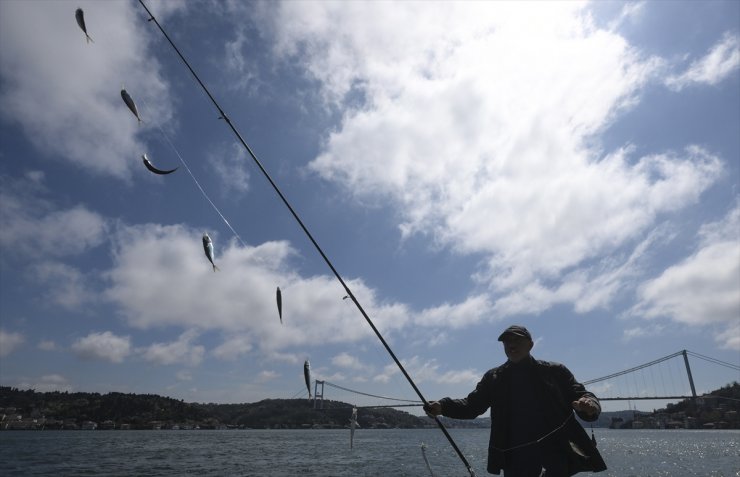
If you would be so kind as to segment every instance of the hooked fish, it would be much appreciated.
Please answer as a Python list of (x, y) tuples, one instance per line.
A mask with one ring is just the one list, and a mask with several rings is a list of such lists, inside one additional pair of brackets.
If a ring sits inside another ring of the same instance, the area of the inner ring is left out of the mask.
[(75, 17), (78, 25), (82, 30), (85, 34), (87, 42), (88, 43), (93, 42), (92, 38), (88, 35), (85, 23), (83, 10), (80, 8), (78, 8), (75, 13)]
[(214, 260), (214, 249), (212, 241), (208, 234), (204, 233), (202, 240), (205, 254), (208, 259), (212, 265), (214, 272), (220, 269), (215, 265)]
[(139, 123), (141, 119), (139, 115), (138, 110), (133, 100), (126, 90), (123, 87), (121, 91), (121, 96), (127, 106), (136, 117)]
[(427, 469), (429, 472), (431, 477), (435, 477), (435, 476), (434, 472), (433, 472), (429, 461), (426, 454), (426, 444), (422, 442), (421, 447), (422, 455), (426, 465)]
[(352, 450), (353, 446), (353, 441), (355, 430), (358, 424), (357, 419), (357, 408), (353, 407), (351, 416), (350, 421), (350, 428), (351, 432), (350, 439), (350, 447)]
[(305, 381), (309, 396), (309, 400), (310, 399), (312, 398), (310, 386), (311, 377), (310, 376), (310, 364), (308, 360), (307, 359), (304, 363), (304, 375)]
[(176, 171), (177, 167), (171, 170), (164, 170), (156, 168), (150, 161), (145, 152), (142, 157), (144, 164), (148, 170), (156, 174), (163, 175), (169, 174)]
[(282, 301), (281, 290), (279, 286), (278, 285), (276, 292), (276, 300), (281, 325), (282, 323)]

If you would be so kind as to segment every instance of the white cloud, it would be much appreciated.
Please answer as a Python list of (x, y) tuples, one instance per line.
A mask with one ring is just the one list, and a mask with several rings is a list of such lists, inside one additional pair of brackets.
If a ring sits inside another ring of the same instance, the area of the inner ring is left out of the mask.
[(106, 219), (82, 205), (64, 209), (58, 207), (45, 197), (48, 193), (45, 184), (45, 174), (39, 171), (28, 171), (18, 178), (0, 177), (0, 246), (5, 250), (12, 250), (13, 254), (3, 254), (2, 261), (13, 263), (6, 265), (16, 267), (15, 260), (23, 264), (23, 277), (35, 283), (43, 286), (45, 298), (53, 304), (69, 309), (77, 309), (96, 300), (92, 292), (90, 276), (77, 268), (58, 260), (79, 256), (100, 245), (105, 241), (109, 226)]
[(736, 33), (726, 32), (718, 43), (714, 45), (704, 57), (692, 63), (684, 73), (667, 77), (664, 83), (672, 90), (679, 91), (688, 86), (699, 83), (714, 85), (719, 83), (740, 67), (740, 38)]
[(257, 380), (258, 382), (263, 383), (267, 382), (272, 381), (280, 377), (280, 374), (276, 372), (267, 370), (264, 370), (259, 373)]
[(178, 364), (188, 366), (197, 366), (202, 362), (205, 352), (205, 348), (201, 345), (196, 345), (192, 343), (197, 337), (196, 331), (186, 331), (178, 337), (177, 341), (166, 343), (155, 343), (141, 350), (143, 353), (143, 359), (149, 362), (160, 365), (169, 365)]
[(644, 0), (639, 2), (629, 2), (624, 4), (618, 17), (609, 23), (608, 29), (612, 30), (617, 30), (626, 23), (637, 23), (645, 11), (645, 4)]
[(718, 325), (727, 331), (717, 334), (717, 339), (724, 348), (737, 345), (737, 323), (740, 316), (740, 206), (737, 206), (720, 221), (703, 226), (700, 232), (700, 242), (695, 253), (681, 262), (668, 268), (659, 276), (643, 284), (638, 291), (639, 302), (631, 310), (632, 315), (648, 318), (666, 317), (677, 322), (692, 325)]
[(320, 369), (313, 375), (314, 381), (317, 380), (340, 382), (346, 381), (349, 379), (344, 373), (340, 372), (336, 372), (332, 374), (328, 374), (322, 369)]
[(646, 326), (644, 325), (626, 329), (623, 331), (623, 335), (624, 339), (628, 341), (634, 339), (638, 338), (642, 338), (652, 336), (658, 336), (665, 330), (665, 326), (659, 324), (655, 324), (651, 326)]
[[(401, 360), (402, 364), (409, 374), (414, 377), (414, 381), (419, 384), (426, 382), (428, 383), (447, 384), (466, 384), (473, 385), (478, 382), (484, 373), (471, 369), (441, 371), (438, 363), (433, 359), (426, 361), (417, 355), (407, 360)], [(385, 366), (384, 370), (373, 378), (374, 381), (382, 383), (388, 383), (393, 376), (400, 374), (400, 369), (394, 364)]]
[(585, 266), (563, 275), (562, 280), (552, 285), (538, 280), (511, 291), (504, 297), (497, 300), (494, 308), (494, 314), (500, 316), (510, 316), (527, 313), (540, 313), (555, 305), (573, 303), (575, 312), (586, 313), (598, 308), (607, 309), (618, 294), (631, 285), (632, 281), (643, 274), (642, 260), (656, 242), (666, 242), (672, 237), (666, 227), (659, 226), (648, 234), (647, 238), (635, 246), (628, 258), (624, 259), (608, 256), (589, 266)]
[(450, 304), (446, 303), (435, 307), (423, 310), (414, 318), (414, 322), (422, 326), (432, 326), (456, 329), (465, 327), (491, 318), (490, 312), (492, 305), (486, 295), (477, 295), (466, 299), (465, 301), (458, 304)]
[(368, 366), (362, 364), (362, 362), (355, 356), (353, 356), (346, 352), (342, 352), (331, 359), (331, 363), (335, 366), (342, 368), (353, 370), (363, 370), (368, 369)]
[(96, 333), (96, 332), (91, 333), (85, 337), (80, 338), (73, 343), (71, 348), (76, 355), (83, 359), (102, 360), (114, 363), (121, 363), (131, 353), (131, 344), (129, 336), (118, 336), (109, 331)]
[(0, 191), (0, 247), (14, 250), (14, 255), (35, 258), (50, 256), (58, 257), (80, 254), (102, 243), (108, 228), (106, 220), (98, 214), (81, 205), (65, 209), (60, 209), (44, 198), (45, 190), (43, 175), (30, 171), (23, 177), (15, 179), (4, 177), (0, 178), (3, 187)]
[(213, 355), (220, 359), (233, 361), (243, 354), (247, 354), (252, 348), (251, 339), (247, 336), (232, 336), (212, 351)]
[[(643, 86), (660, 73), (663, 60), (643, 57), (615, 32), (596, 28), (583, 4), (512, 4), (499, 2), (412, 4), (359, 3), (353, 4), (287, 2), (269, 18), (278, 53), (302, 64), (309, 75), (320, 82), (329, 105), (355, 104), (358, 91), (366, 100), (360, 107), (346, 107), (340, 126), (330, 133), (321, 152), (309, 166), (317, 175), (341, 185), (356, 198), (381, 198), (396, 206), (403, 234), (425, 234), (456, 251), (481, 257), (487, 266), (476, 277), (500, 299), (495, 305), (501, 314), (517, 308), (507, 302), (521, 300), (521, 289), (530, 288), (526, 312), (538, 312), (558, 302), (572, 302), (580, 312), (610, 304), (629, 272), (622, 264), (611, 263), (612, 275), (603, 275), (604, 290), (565, 282), (593, 260), (613, 255), (647, 235), (660, 215), (690, 205), (720, 176), (722, 160), (699, 147), (635, 158), (630, 147), (605, 154), (592, 145), (619, 114), (636, 103)], [(438, 320), (430, 310), (422, 319)]]
[(740, 323), (737, 321), (733, 323), (730, 323), (724, 331), (720, 332), (715, 335), (715, 340), (719, 343), (721, 348), (733, 350), (740, 350)]
[(32, 227), (25, 229), (18, 230), (20, 236), (15, 236), (16, 240), (26, 240), (26, 247), (36, 246), (43, 252), (57, 255), (79, 253), (97, 245), (103, 240), (106, 229), (105, 221), (96, 213), (89, 211), (85, 206), (77, 206), (71, 209), (52, 212), (45, 216)]
[(4, 357), (9, 355), (21, 346), (25, 341), (25, 340), (22, 334), (15, 332), (8, 332), (4, 330), (0, 329), (0, 356)]
[[(247, 40), (246, 34), (242, 31), (238, 31), (235, 35), (234, 39), (226, 42), (224, 49), (224, 57), (220, 64), (225, 66), (228, 71), (229, 82), (228, 87), (232, 89), (241, 90), (246, 90), (252, 94), (256, 92), (259, 85), (259, 78), (255, 72), (258, 68), (254, 56), (254, 52)], [(245, 8), (252, 9), (255, 5), (250, 5), (244, 4)], [(250, 14), (242, 11), (238, 14)]]
[[(130, 325), (140, 328), (164, 326), (178, 326), (188, 329), (225, 331), (239, 339), (219, 346), (214, 353), (221, 358), (233, 357), (250, 344), (267, 353), (310, 343), (346, 343), (369, 338), (372, 331), (361, 323), (362, 318), (349, 300), (341, 300), (345, 292), (332, 276), (299, 277), (291, 271), (289, 261), (295, 253), (286, 242), (269, 242), (256, 246), (243, 247), (234, 241), (227, 242), (217, 235), (213, 235), (219, 272), (214, 273), (203, 252), (200, 232), (180, 226), (144, 225), (120, 228), (114, 237), (113, 268), (105, 274), (108, 280), (107, 299), (116, 304)], [(374, 292), (358, 280), (347, 279), (348, 283), (382, 333), (390, 333), (410, 323), (409, 313), (405, 306), (391, 303), (380, 303)], [(284, 326), (280, 324), (275, 303), (275, 289), (278, 284), (282, 289)]]
[[(166, 84), (160, 75), (158, 61), (147, 51), (153, 32), (147, 22), (141, 21), (143, 11), (131, 2), (47, 1), (28, 2), (0, 2), (0, 74), (3, 80), (2, 113), (4, 119), (20, 125), (28, 138), (36, 147), (48, 153), (50, 157), (59, 157), (93, 173), (128, 178), (136, 161), (121, 159), (137, 157), (141, 154), (142, 146), (137, 136), (151, 125), (147, 122), (139, 126), (119, 96), (122, 83), (136, 101), (145, 122), (156, 117), (165, 122), (172, 114)], [(87, 28), (95, 43), (86, 43), (84, 35), (73, 20), (77, 6), (84, 8)]]
[[(469, 4), (354, 4), (290, 2), (256, 10), (262, 34), (273, 37), (277, 53), (301, 66), (321, 84), (328, 105), (356, 104), (355, 91), (367, 99), (361, 107), (345, 109), (341, 125), (329, 136), (310, 168), (324, 178), (344, 184), (355, 197), (382, 197), (398, 207), (403, 234), (426, 233), (457, 252), (481, 257), (484, 266), (475, 277), (490, 293), (471, 296), (461, 303), (435, 305), (416, 314), (401, 303), (383, 303), (359, 280), (351, 284), (383, 334), (417, 322), (442, 327), (461, 327), (511, 314), (541, 312), (556, 304), (571, 303), (578, 313), (608, 306), (639, 270), (638, 261), (660, 216), (694, 203), (722, 172), (722, 160), (696, 145), (679, 151), (634, 158), (629, 147), (605, 154), (593, 147), (594, 137), (636, 101), (644, 84), (659, 72), (660, 59), (642, 57), (617, 33), (596, 29), (583, 5), (556, 3), (529, 8), (494, 2)], [(289, 245), (283, 242), (243, 248), (216, 237), (218, 275), (210, 273), (194, 233), (182, 227), (126, 227), (119, 236), (108, 297), (119, 305), (130, 324), (140, 327), (167, 325), (244, 332), (243, 342), (267, 352), (317, 341), (350, 342), (369, 337), (367, 327), (356, 325), (356, 310), (336, 298), (344, 294), (330, 276), (300, 277), (288, 271)], [(291, 328), (279, 328), (274, 307), (274, 286), (283, 287), (285, 312), (291, 314)], [(224, 343), (214, 352), (224, 358), (239, 354)]]
[(84, 305), (92, 304), (97, 299), (95, 294), (91, 291), (84, 274), (75, 268), (58, 262), (44, 262), (36, 264), (31, 267), (31, 273), (37, 283), (46, 284), (46, 294), (49, 301), (66, 309), (79, 309)]

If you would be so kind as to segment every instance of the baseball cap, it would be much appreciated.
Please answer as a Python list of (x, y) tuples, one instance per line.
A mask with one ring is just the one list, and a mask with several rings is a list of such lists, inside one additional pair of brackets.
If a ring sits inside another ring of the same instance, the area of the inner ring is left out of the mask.
[(503, 341), (504, 337), (508, 335), (512, 335), (526, 338), (532, 341), (532, 338), (530, 333), (525, 327), (516, 325), (512, 325), (505, 330), (498, 338), (498, 341)]

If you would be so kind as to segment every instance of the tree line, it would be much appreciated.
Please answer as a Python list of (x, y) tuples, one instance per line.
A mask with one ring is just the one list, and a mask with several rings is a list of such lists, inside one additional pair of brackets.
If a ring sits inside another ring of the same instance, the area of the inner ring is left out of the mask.
[[(295, 428), (318, 427), (338, 428), (348, 426), (352, 408), (351, 404), (338, 401), (324, 400), (321, 404), (322, 409), (314, 409), (314, 400), (300, 399), (268, 399), (254, 403), (235, 404), (193, 403), (152, 394), (140, 394), (113, 392), (105, 394), (81, 392), (37, 392), (33, 390), (22, 390), (6, 386), (0, 388), (0, 414), (8, 414), (11, 409), (14, 416), (32, 417), (58, 421), (72, 420), (78, 424), (87, 421), (99, 422), (112, 421), (118, 429), (123, 423), (132, 429), (150, 429), (154, 423), (169, 425), (187, 424), (204, 428), (232, 427), (237, 428)], [(430, 427), (433, 423), (428, 419), (390, 408), (361, 408), (358, 414), (358, 422), (361, 427), (374, 428), (411, 428)]]

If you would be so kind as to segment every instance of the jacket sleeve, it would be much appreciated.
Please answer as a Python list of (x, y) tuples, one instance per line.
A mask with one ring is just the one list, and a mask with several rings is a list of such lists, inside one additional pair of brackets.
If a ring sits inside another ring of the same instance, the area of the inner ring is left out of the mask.
[(585, 421), (590, 422), (597, 420), (601, 412), (601, 408), (599, 400), (593, 393), (586, 391), (585, 387), (581, 383), (577, 382), (572, 373), (565, 366), (559, 365), (560, 382), (564, 385), (565, 396), (567, 396), (570, 401), (576, 401), (583, 397), (587, 398), (599, 408), (598, 412), (590, 416), (576, 410), (578, 417)]
[(458, 399), (444, 398), (439, 401), (442, 406), (442, 414), (447, 417), (458, 419), (473, 419), (482, 414), (490, 407), (492, 399), (492, 386), (493, 378), (490, 371), (483, 376), (483, 377), (476, 387), (466, 398)]

